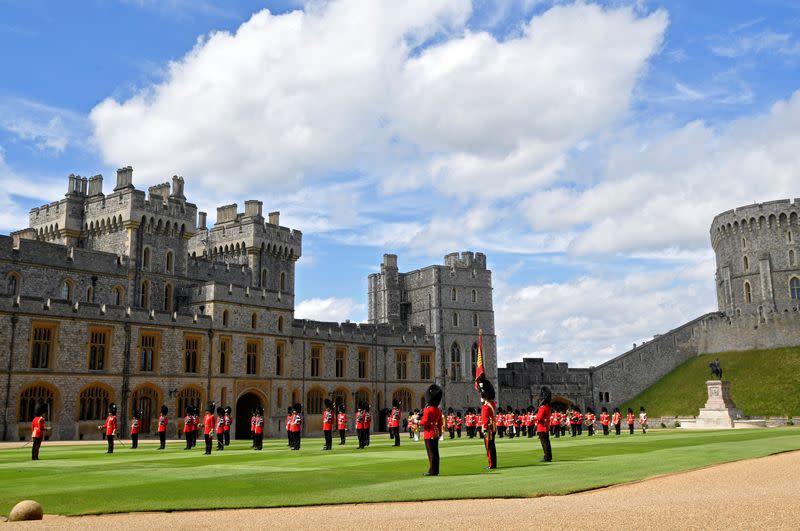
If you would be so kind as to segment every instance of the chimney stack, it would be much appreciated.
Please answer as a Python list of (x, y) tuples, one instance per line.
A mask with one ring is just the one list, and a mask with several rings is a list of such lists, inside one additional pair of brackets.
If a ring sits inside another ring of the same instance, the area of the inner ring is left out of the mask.
[(280, 211), (274, 211), (274, 212), (270, 212), (268, 215), (268, 222), (269, 224), (279, 226)]
[(202, 230), (206, 230), (207, 228), (206, 223), (207, 225), (207, 213), (202, 211), (198, 212), (199, 218), (199, 229)]
[(127, 166), (117, 170), (117, 184), (114, 191), (133, 188), (132, 181), (132, 176), (133, 170), (131, 166)]

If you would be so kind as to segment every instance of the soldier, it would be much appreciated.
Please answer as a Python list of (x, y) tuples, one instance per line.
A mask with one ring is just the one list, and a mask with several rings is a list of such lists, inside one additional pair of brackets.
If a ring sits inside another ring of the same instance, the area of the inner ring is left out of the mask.
[(167, 415), (169, 410), (166, 405), (162, 405), (160, 409), (160, 414), (158, 422), (158, 428), (157, 428), (159, 439), (159, 450), (164, 450), (166, 442), (166, 432), (168, 424), (168, 417)]
[(264, 420), (263, 415), (264, 411), (261, 406), (257, 406), (254, 410), (254, 450), (261, 451), (263, 447), (263, 432)]
[(544, 454), (540, 462), (548, 462), (552, 461), (552, 454), (551, 445), (549, 440), (548, 427), (548, 420), (551, 414), (550, 403), (552, 398), (551, 391), (546, 387), (542, 387), (540, 391), (539, 408), (535, 417), (536, 429)]
[(358, 405), (355, 418), (355, 427), (357, 436), (358, 444), (357, 449), (362, 449), (365, 447), (364, 440), (364, 435), (363, 431), (364, 423), (364, 413), (365, 405), (362, 400)]
[(216, 419), (216, 427), (217, 447), (217, 451), (221, 451), (224, 450), (224, 439), (225, 417), (225, 409), (219, 405), (216, 409), (217, 418)]
[(554, 437), (558, 437), (560, 433), (558, 429), (558, 417), (557, 413), (554, 409), (551, 414), (550, 423), (550, 435)]
[(497, 469), (497, 459), (495, 443), (495, 435), (497, 427), (495, 416), (496, 416), (495, 391), (490, 381), (484, 377), (478, 380), (479, 391), (483, 403), (482, 408), (480, 425), (482, 428), (483, 435), (488, 461), (488, 469)]
[(130, 448), (134, 449), (138, 448), (138, 439), (140, 430), (141, 422), (140, 418), (141, 416), (141, 412), (133, 408), (132, 413), (132, 419), (130, 429), (131, 444)]
[(322, 415), (322, 427), (325, 443), (322, 450), (327, 451), (332, 450), (332, 438), (333, 416), (333, 404), (331, 400), (326, 398), (324, 401), (325, 408)]
[(627, 411), (626, 419), (628, 426), (629, 430), (629, 434), (632, 435), (634, 434), (634, 428), (635, 418), (633, 410), (629, 407)]
[[(534, 421), (535, 417), (534, 410), (533, 406), (528, 406), (527, 410), (527, 414), (525, 420), (525, 424), (526, 434), (528, 438), (533, 438), (535, 431), (535, 423)], [(549, 424), (550, 420), (548, 417), (547, 422), (548, 423), (548, 432), (550, 428)]]
[(440, 463), (438, 446), (440, 433), (443, 431), (443, 422), (441, 410), (439, 408), (442, 398), (443, 393), (441, 387), (433, 383), (428, 389), (426, 393), (426, 403), (420, 423), (423, 428), (423, 434), (429, 462), (429, 470), (423, 475), (428, 476), (438, 476)]
[(588, 436), (594, 436), (595, 422), (596, 418), (592, 408), (587, 407), (587, 411), (584, 420), (585, 425), (587, 426)]
[(400, 410), (401, 404), (399, 400), (393, 398), (392, 403), (392, 408), (389, 415), (388, 425), (389, 431), (390, 439), (394, 439), (394, 446), (400, 446), (400, 438), (399, 434), (400, 428)]
[(346, 445), (347, 416), (345, 410), (345, 404), (339, 404), (339, 412), (337, 416), (337, 427), (339, 432), (340, 440), (340, 445)]
[(446, 421), (447, 430), (449, 434), (449, 438), (452, 439), (455, 437), (455, 418), (454, 411), (451, 406), (448, 410)]
[(640, 425), (642, 429), (642, 434), (646, 434), (647, 429), (648, 425), (648, 421), (647, 414), (644, 407), (640, 405), (640, 411), (639, 415)]
[(292, 431), (292, 439), (293, 445), (292, 450), (300, 451), (301, 441), (301, 433), (303, 421), (302, 414), (302, 406), (297, 402), (293, 407), (293, 411), (291, 427)]
[(99, 427), (103, 432), (107, 441), (107, 453), (109, 454), (113, 453), (114, 447), (114, 437), (116, 436), (117, 428), (117, 419), (116, 415), (117, 411), (117, 406), (112, 402), (108, 407), (108, 414), (105, 423)]
[(522, 433), (523, 419), (523, 415), (517, 408), (514, 412), (514, 422), (515, 432), (517, 437), (521, 437)]
[(183, 431), (184, 436), (186, 445), (184, 450), (189, 450), (193, 447), (192, 440), (192, 421), (193, 423), (192, 406), (186, 406), (185, 413)]
[(212, 435), (214, 428), (215, 421), (214, 416), (215, 407), (214, 403), (209, 401), (206, 408), (206, 413), (203, 420), (203, 424), (205, 447), (204, 455), (211, 455), (212, 451), (213, 435)]
[(32, 421), (32, 460), (39, 460), (39, 455), (40, 447), (44, 438), (46, 430), (45, 422), (46, 420), (47, 404), (43, 402), (38, 402), (35, 409), (35, 416)]
[(571, 408), (569, 423), (570, 423), (571, 437), (576, 437), (578, 434), (578, 429), (580, 422), (579, 412), (576, 406)]
[(504, 418), (504, 422), (506, 431), (507, 438), (513, 439), (515, 435), (515, 418), (514, 413), (511, 406), (507, 406), (506, 410), (506, 414)]
[(601, 410), (600, 421), (603, 431), (604, 436), (609, 436), (609, 427), (610, 417), (607, 409), (604, 405)]
[(230, 445), (230, 431), (232, 423), (232, 409), (230, 406), (226, 406), (224, 410), (224, 443), (225, 447)]
[(287, 436), (288, 446), (289, 448), (293, 448), (293, 437), (291, 427), (294, 417), (294, 413), (293, 409), (290, 405), (287, 409), (287, 415), (285, 420), (285, 424)]
[(415, 409), (412, 414), (410, 414), (408, 422), (410, 435), (415, 442), (419, 442), (419, 423), (420, 413), (419, 409)]
[(370, 442), (370, 437), (371, 421), (372, 419), (370, 411), (370, 406), (369, 402), (365, 402), (364, 417), (364, 434), (365, 446), (369, 446)]
[(256, 448), (255, 431), (255, 427), (256, 423), (258, 406), (254, 406), (251, 412), (250, 427), (251, 448), (254, 449)]
[(621, 431), (621, 414), (618, 407), (615, 407), (612, 417), (612, 423), (615, 429), (616, 435), (619, 436)]
[(457, 411), (455, 421), (455, 426), (457, 437), (457, 438), (461, 438), (462, 429), (463, 421), (461, 411)]

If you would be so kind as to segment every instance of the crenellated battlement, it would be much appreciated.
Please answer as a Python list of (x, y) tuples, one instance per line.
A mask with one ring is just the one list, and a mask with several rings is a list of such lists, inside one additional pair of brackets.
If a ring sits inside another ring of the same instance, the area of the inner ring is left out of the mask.
[(486, 257), (484, 253), (479, 252), (475, 253), (471, 251), (467, 251), (459, 253), (451, 253), (445, 256), (444, 261), (445, 266), (458, 269), (486, 269)]
[(784, 228), (797, 225), (798, 217), (800, 210), (800, 199), (784, 199), (743, 206), (729, 210), (718, 215), (712, 221), (710, 232), (713, 247), (720, 239), (747, 232), (753, 232), (759, 230)]
[(295, 319), (292, 324), (294, 336), (300, 338), (327, 340), (337, 340), (370, 343), (400, 347), (405, 346), (411, 348), (415, 346), (433, 348), (434, 344), (432, 336), (428, 335), (424, 326), (414, 326), (409, 329), (403, 327), (386, 324), (379, 324), (326, 322), (302, 319)]

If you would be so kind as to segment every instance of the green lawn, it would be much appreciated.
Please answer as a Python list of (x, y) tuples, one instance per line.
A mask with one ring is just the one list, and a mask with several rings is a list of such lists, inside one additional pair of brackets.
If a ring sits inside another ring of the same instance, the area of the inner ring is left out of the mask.
[(135, 450), (119, 447), (114, 455), (105, 455), (103, 446), (43, 446), (40, 462), (30, 462), (30, 447), (0, 450), (0, 514), (6, 514), (17, 501), (29, 498), (42, 502), (45, 512), (70, 515), (128, 511), (287, 506), (294, 505), (489, 497), (525, 497), (574, 492), (707, 465), (800, 449), (800, 428), (718, 431), (714, 432), (654, 431), (646, 434), (554, 440), (554, 463), (540, 464), (541, 450), (536, 439), (498, 440), (499, 470), (488, 473), (481, 441), (465, 439), (441, 442), (441, 477), (421, 477), (427, 466), (424, 445), (403, 438), (401, 448), (390, 448), (388, 438), (374, 436), (372, 446), (365, 450), (357, 450), (352, 438), (346, 447), (334, 446), (334, 452), (320, 452), (320, 439), (304, 439), (301, 452), (288, 451), (283, 440), (269, 440), (260, 454), (249, 449), (247, 443), (239, 441), (223, 452), (204, 457), (200, 448), (186, 453), (176, 441), (163, 453), (148, 443)]
[(654, 418), (664, 416), (696, 416), (707, 400), (706, 380), (713, 379), (708, 364), (718, 357), (723, 369), (723, 379), (731, 381), (732, 397), (738, 408), (747, 416), (800, 416), (800, 347), (789, 348), (708, 354), (691, 359), (668, 374), (638, 396), (621, 406), (621, 411), (631, 406), (637, 414), (641, 405), (646, 407), (649, 417)]

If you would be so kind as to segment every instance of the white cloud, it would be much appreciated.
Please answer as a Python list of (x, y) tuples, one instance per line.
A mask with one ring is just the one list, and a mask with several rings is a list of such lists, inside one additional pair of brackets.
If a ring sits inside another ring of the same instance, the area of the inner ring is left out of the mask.
[(299, 319), (308, 319), (320, 321), (337, 322), (342, 322), (349, 319), (354, 322), (365, 321), (365, 305), (357, 303), (352, 299), (348, 298), (332, 298), (314, 298), (301, 301), (295, 308), (295, 317)]
[(800, 44), (787, 33), (780, 33), (768, 30), (752, 34), (730, 38), (725, 38), (724, 42), (712, 45), (711, 50), (714, 54), (722, 57), (735, 58), (750, 54), (772, 53), (785, 56), (791, 56), (800, 55)]
[(0, 128), (7, 130), (18, 138), (34, 145), (37, 149), (58, 154), (62, 153), (69, 147), (77, 147), (84, 148), (88, 147), (89, 125), (85, 116), (70, 110), (51, 106), (30, 100), (19, 98), (0, 98)]

